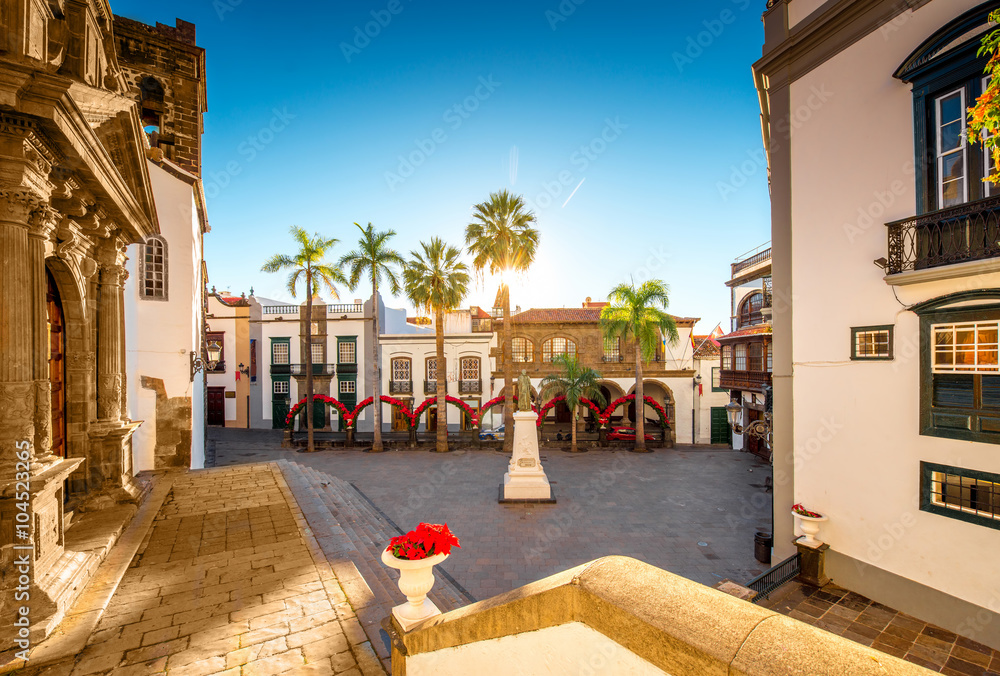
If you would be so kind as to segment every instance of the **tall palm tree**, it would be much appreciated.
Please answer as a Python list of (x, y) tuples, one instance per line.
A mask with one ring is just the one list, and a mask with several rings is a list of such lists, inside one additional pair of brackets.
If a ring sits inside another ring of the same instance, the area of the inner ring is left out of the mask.
[(489, 200), (473, 207), (473, 222), (466, 226), (465, 242), (469, 252), (473, 257), (473, 267), (481, 276), (484, 271), (501, 276), (501, 284), (503, 337), (502, 342), (502, 357), (506, 397), (504, 404), (504, 424), (507, 431), (504, 441), (504, 450), (511, 453), (513, 449), (513, 425), (514, 365), (512, 359), (512, 330), (510, 318), (509, 276), (526, 271), (534, 260), (539, 240), (539, 231), (530, 226), (537, 221), (534, 213), (527, 210), (522, 197), (510, 193), (506, 189), (491, 194)]
[(405, 267), (405, 262), (399, 253), (389, 247), (389, 240), (397, 234), (394, 230), (376, 232), (371, 222), (365, 228), (355, 223), (361, 233), (358, 243), (358, 248), (342, 257), (339, 265), (350, 270), (348, 286), (353, 290), (357, 287), (363, 275), (371, 280), (372, 286), (373, 330), (372, 352), (374, 415), (374, 435), (372, 452), (383, 452), (381, 432), (381, 373), (378, 348), (380, 330), (379, 321), (378, 289), (380, 283), (385, 280), (392, 294), (398, 294), (401, 288), (396, 271)]
[(563, 354), (556, 357), (553, 361), (561, 366), (561, 373), (547, 376), (540, 382), (539, 391), (547, 389), (554, 394), (562, 394), (566, 399), (566, 404), (572, 412), (571, 427), (571, 452), (577, 452), (577, 422), (580, 403), (584, 397), (596, 402), (602, 409), (606, 404), (605, 399), (599, 385), (601, 374), (592, 368), (581, 366), (576, 355)]
[(275, 254), (261, 268), (262, 272), (273, 273), (285, 270), (291, 270), (286, 286), (294, 299), (297, 294), (297, 287), (300, 280), (304, 279), (307, 296), (306, 305), (307, 311), (305, 351), (307, 406), (307, 452), (314, 452), (314, 419), (313, 406), (314, 390), (312, 360), (312, 318), (313, 299), (319, 292), (321, 284), (327, 288), (333, 300), (340, 297), (334, 284), (346, 284), (347, 280), (340, 269), (326, 264), (323, 260), (340, 240), (333, 238), (324, 238), (318, 232), (311, 237), (300, 226), (292, 226), (290, 231), (299, 248), (298, 252), (293, 255)]
[(610, 303), (601, 310), (600, 322), (605, 338), (633, 342), (635, 347), (635, 369), (636, 373), (635, 402), (636, 417), (635, 452), (646, 452), (644, 428), (644, 412), (645, 408), (642, 370), (643, 362), (651, 359), (662, 336), (675, 345), (679, 337), (674, 318), (665, 311), (669, 303), (669, 287), (661, 280), (649, 280), (636, 287), (634, 283), (617, 285), (608, 296)]
[(432, 237), (429, 243), (419, 242), (423, 251), (411, 251), (411, 258), (403, 272), (406, 294), (412, 302), (426, 311), (433, 310), (435, 318), (436, 346), (436, 372), (437, 428), (436, 451), (448, 452), (446, 396), (447, 382), (445, 376), (447, 372), (444, 350), (444, 313), (457, 307), (466, 295), (470, 279), (467, 266), (458, 260), (461, 250), (447, 244), (438, 237)]

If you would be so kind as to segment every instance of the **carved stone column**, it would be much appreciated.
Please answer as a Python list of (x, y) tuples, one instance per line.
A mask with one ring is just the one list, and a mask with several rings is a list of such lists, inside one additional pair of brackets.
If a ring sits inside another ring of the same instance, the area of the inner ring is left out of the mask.
[(31, 213), (28, 246), (29, 285), (27, 291), (32, 312), (32, 367), (35, 395), (34, 420), (34, 449), (40, 461), (51, 461), (55, 459), (51, 452), (51, 415), (51, 383), (49, 369), (49, 357), (50, 351), (48, 327), (47, 296), (47, 279), (45, 266), (46, 244), (61, 215), (49, 206), (42, 206)]
[(29, 441), (34, 443), (35, 431), (34, 406), (36, 398), (33, 363), (33, 333), (34, 319), (30, 286), (31, 280), (30, 269), (25, 263), (29, 258), (29, 224), (31, 212), (41, 206), (41, 199), (35, 192), (20, 188), (0, 190), (0, 306), (3, 310), (0, 320), (0, 490), (13, 481), (15, 473), (15, 445), (19, 442)]
[(117, 240), (114, 238), (105, 248), (115, 247), (113, 253), (104, 252), (101, 258), (99, 283), (98, 328), (98, 416), (99, 420), (121, 420), (123, 396), (123, 369), (122, 356), (124, 340), (124, 322), (122, 302), (122, 286), (125, 270), (119, 261)]

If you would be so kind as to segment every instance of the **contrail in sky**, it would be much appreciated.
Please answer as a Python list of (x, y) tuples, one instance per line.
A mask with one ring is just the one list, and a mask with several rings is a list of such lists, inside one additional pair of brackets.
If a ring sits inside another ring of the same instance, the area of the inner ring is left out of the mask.
[(576, 193), (580, 187), (586, 179), (586, 177), (584, 177), (572, 192), (562, 206), (564, 208), (569, 202)]

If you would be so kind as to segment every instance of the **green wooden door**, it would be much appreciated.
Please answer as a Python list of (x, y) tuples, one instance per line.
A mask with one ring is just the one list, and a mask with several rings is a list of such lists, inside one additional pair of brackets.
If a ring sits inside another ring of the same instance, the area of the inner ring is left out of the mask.
[(313, 404), (313, 423), (314, 429), (324, 428), (326, 425), (326, 405), (323, 401), (314, 399)]
[(272, 425), (273, 429), (281, 429), (285, 427), (285, 421), (289, 411), (289, 398), (275, 395), (272, 400)]
[(730, 428), (728, 422), (727, 413), (725, 407), (713, 407), (711, 410), (711, 443), (716, 444), (730, 444)]

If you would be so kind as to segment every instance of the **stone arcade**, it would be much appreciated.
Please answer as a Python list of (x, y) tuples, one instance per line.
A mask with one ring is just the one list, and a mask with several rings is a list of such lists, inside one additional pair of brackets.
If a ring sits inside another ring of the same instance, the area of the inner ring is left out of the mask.
[[(133, 480), (130, 438), (138, 424), (125, 417), (123, 293), (125, 247), (158, 231), (144, 152), (146, 143), (126, 80), (117, 62), (110, 8), (106, 0), (70, 0), (47, 2), (10, 0), (0, 15), (4, 40), (0, 53), (0, 343), (0, 624), (9, 625), (14, 608), (13, 594), (15, 446), (25, 440), (32, 441), (31, 484), (34, 541), (31, 604), (33, 638), (49, 633), (85, 583), (93, 562), (67, 551), (65, 515), (137, 501), (142, 493)], [(0, 637), (0, 650), (10, 647), (10, 631)]]

